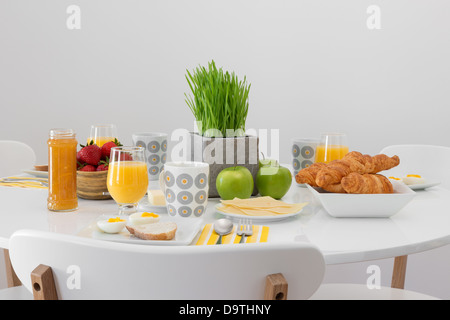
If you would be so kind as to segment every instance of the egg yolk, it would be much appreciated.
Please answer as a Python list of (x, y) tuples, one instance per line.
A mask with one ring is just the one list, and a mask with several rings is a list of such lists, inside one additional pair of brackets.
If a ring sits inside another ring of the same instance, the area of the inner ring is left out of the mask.
[(159, 216), (156, 214), (147, 212), (143, 212), (145, 213), (142, 213), (141, 217), (152, 217), (156, 218)]
[(394, 177), (389, 177), (389, 179), (400, 180), (402, 179)]
[(122, 222), (126, 220), (123, 220), (118, 217), (114, 218), (111, 218), (107, 221), (110, 222)]
[(419, 175), (412, 174), (408, 174), (407, 177), (411, 177), (420, 178), (422, 177)]

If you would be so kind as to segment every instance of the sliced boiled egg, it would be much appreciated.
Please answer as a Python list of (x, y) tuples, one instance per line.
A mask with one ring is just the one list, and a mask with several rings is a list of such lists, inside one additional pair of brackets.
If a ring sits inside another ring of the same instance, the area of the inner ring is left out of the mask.
[(119, 218), (121, 217), (115, 217), (117, 218), (112, 218), (105, 220), (101, 220), (97, 221), (97, 225), (99, 229), (106, 233), (112, 233), (110, 234), (118, 233), (124, 228), (126, 224), (126, 220)]
[(397, 178), (397, 177), (390, 176), (389, 179), (400, 181), (403, 180), (401, 178)]
[(407, 185), (421, 184), (425, 183), (425, 179), (420, 176), (421, 175), (412, 174), (408, 174), (407, 176), (402, 178), (402, 181)]
[(130, 223), (134, 225), (139, 225), (153, 223), (159, 222), (159, 215), (156, 214), (151, 212), (144, 212), (142, 213), (138, 212), (129, 216)]

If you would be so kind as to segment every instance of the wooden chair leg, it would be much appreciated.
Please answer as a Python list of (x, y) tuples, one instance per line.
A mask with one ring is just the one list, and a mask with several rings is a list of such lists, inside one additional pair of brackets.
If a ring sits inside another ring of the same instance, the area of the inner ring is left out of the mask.
[(395, 257), (392, 278), (391, 287), (394, 288), (404, 289), (405, 280), (407, 263), (407, 255), (403, 255), (405, 256), (401, 256)]
[(4, 252), (5, 270), (6, 270), (7, 284), (8, 288), (9, 288), (22, 285), (21, 281), (20, 281), (15, 272), (12, 266), (9, 254), (9, 250), (3, 248)]
[(34, 300), (58, 300), (56, 288), (52, 271), (51, 267), (46, 266), (41, 264), (36, 268), (32, 271), (31, 276)]
[(267, 276), (266, 278), (266, 282), (264, 299), (267, 300), (287, 300), (288, 285), (287, 281), (281, 273), (277, 273), (279, 274), (272, 274)]

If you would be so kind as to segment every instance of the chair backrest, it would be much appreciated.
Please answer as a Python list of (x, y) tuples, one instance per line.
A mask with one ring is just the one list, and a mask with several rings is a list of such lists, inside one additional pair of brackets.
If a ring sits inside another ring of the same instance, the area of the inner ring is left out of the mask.
[(38, 265), (43, 264), (52, 268), (59, 299), (264, 299), (266, 275), (281, 273), (288, 283), (288, 299), (307, 299), (317, 290), (323, 279), (325, 268), (323, 256), (313, 244), (296, 242), (281, 244), (258, 243), (241, 245), (167, 246), (137, 245), (105, 241), (68, 235), (31, 230), (21, 230), (14, 233), (10, 239), (9, 250), (12, 265), (19, 278), (27, 289), (33, 291), (29, 275)]
[(24, 143), (17, 141), (4, 140), (0, 140), (0, 148), (1, 152), (0, 163), (0, 177), (3, 177), (20, 173), (25, 169), (32, 169), (35, 164), (36, 158), (35, 153), (31, 147)]
[(400, 164), (396, 167), (389, 170), (389, 175), (398, 176), (403, 176), (407, 174), (417, 174), (427, 179), (440, 181), (443, 187), (450, 188), (450, 147), (430, 145), (394, 145), (383, 148), (380, 152), (389, 155), (389, 156), (398, 155), (400, 159)]

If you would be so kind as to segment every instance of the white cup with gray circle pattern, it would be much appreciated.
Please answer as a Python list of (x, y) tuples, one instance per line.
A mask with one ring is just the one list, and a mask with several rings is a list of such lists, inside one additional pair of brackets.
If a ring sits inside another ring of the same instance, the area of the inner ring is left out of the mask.
[(293, 138), (291, 145), (292, 164), (293, 170), (295, 175), (302, 169), (306, 168), (313, 164), (315, 160), (315, 156), (316, 148), (319, 143), (319, 139), (301, 138)]
[(209, 163), (186, 161), (184, 162), (170, 162), (165, 164), (163, 169), (160, 174), (159, 179), (160, 188), (163, 190), (165, 196), (168, 214), (173, 217), (192, 218), (200, 218), (205, 213), (208, 201), (209, 183)]
[(168, 144), (167, 139), (168, 135), (164, 133), (148, 132), (144, 132), (142, 133), (136, 133), (132, 135), (133, 144), (136, 146), (144, 147), (146, 160), (148, 171), (148, 176), (150, 181), (154, 181), (159, 179), (159, 175), (161, 171), (163, 166), (166, 162), (167, 158), (167, 148)]

